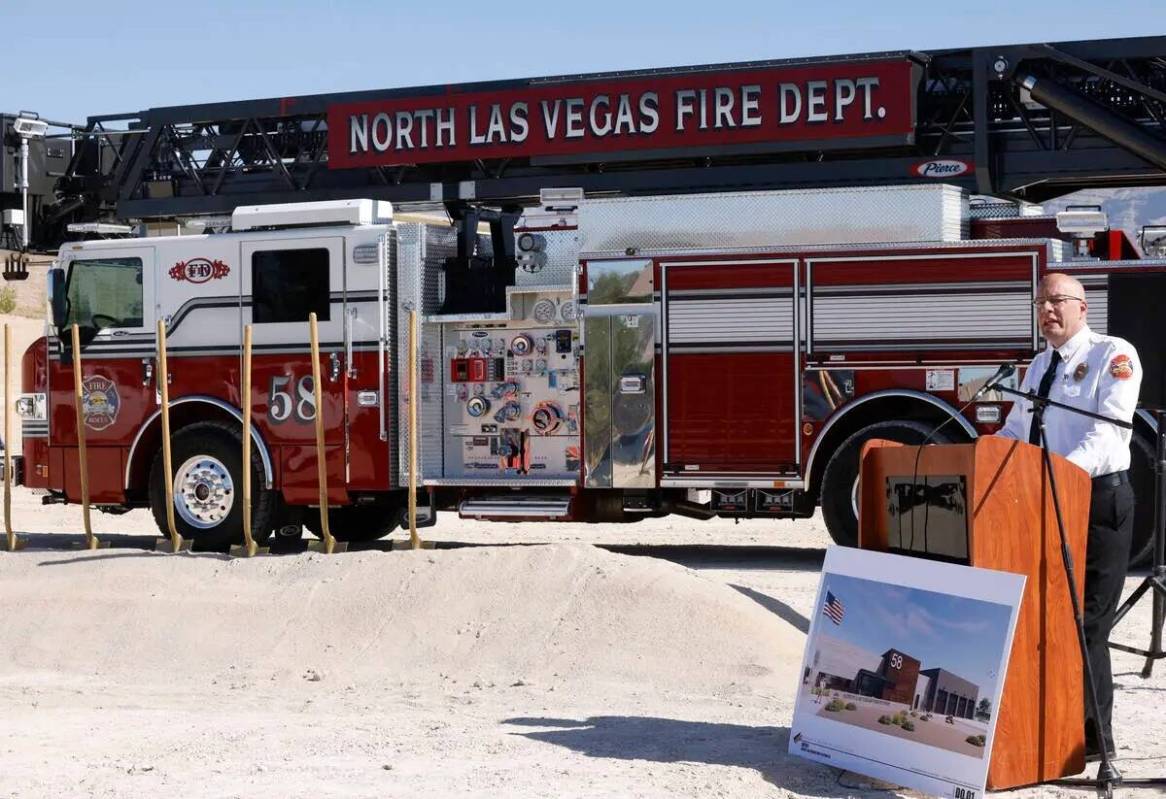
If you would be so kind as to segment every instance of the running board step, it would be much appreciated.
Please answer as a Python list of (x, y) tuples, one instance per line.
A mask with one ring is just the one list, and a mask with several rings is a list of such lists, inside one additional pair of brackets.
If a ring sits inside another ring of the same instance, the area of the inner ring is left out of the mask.
[(477, 498), (461, 502), (458, 507), (459, 516), (465, 518), (538, 518), (555, 519), (569, 517), (571, 508), (571, 496), (497, 496)]

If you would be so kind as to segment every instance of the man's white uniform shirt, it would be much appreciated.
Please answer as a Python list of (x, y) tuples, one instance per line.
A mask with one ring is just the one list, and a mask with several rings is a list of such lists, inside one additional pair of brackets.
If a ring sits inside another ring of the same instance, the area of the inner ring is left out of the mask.
[[(1050, 400), (1128, 422), (1132, 420), (1138, 399), (1141, 379), (1141, 366), (1135, 348), (1125, 339), (1097, 334), (1086, 326), (1056, 350), (1062, 355), (1048, 395)], [(1128, 469), (1130, 465), (1130, 442), (1133, 431), (1049, 405), (1045, 413), (1045, 431), (1051, 451), (1063, 456), (1095, 477)], [(1030, 400), (1017, 398), (999, 435), (1027, 441), (1033, 418)], [(1048, 347), (1034, 358), (1021, 384), (1021, 390), (1036, 392), (1052, 357), (1053, 348)]]

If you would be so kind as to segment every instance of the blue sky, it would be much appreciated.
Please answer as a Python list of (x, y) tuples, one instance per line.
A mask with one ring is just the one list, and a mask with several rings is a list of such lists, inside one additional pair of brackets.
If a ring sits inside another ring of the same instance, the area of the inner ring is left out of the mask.
[(1023, 42), (1057, 41), (1166, 33), (1160, 0), (1114, 0), (1090, 14), (1060, 0), (955, 3), (836, 0), (826, 3), (749, 0), (720, 0), (714, 3), (589, 0), (585, 3), (519, 4), (444, 2), (402, 3), (355, 0), (280, 0), (180, 3), (4, 0), (0, 5), (0, 30), (4, 31), (5, 80), (0, 85), (0, 111), (34, 110), (47, 118), (81, 122), (86, 115), (132, 112), (153, 106), (569, 73), (905, 49), (923, 50)]
[(990, 695), (996, 681), (996, 670), (1011, 610), (1005, 605), (955, 597), (830, 573), (826, 578), (826, 588), (844, 604), (845, 612), (841, 625), (836, 625), (817, 608), (817, 622), (822, 632), (858, 645), (876, 654), (895, 648), (921, 661), (921, 669), (943, 668), (979, 685), (982, 695)]

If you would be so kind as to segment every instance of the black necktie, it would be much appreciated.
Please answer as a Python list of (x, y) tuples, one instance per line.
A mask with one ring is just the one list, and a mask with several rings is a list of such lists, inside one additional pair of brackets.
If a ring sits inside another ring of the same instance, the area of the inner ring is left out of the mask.
[[(1055, 376), (1056, 370), (1062, 360), (1059, 351), (1054, 349), (1050, 362), (1042, 376), (1037, 392), (1037, 396), (1047, 399)], [(1035, 414), (1030, 424), (1029, 443), (1035, 445), (1040, 445), (1040, 429)]]

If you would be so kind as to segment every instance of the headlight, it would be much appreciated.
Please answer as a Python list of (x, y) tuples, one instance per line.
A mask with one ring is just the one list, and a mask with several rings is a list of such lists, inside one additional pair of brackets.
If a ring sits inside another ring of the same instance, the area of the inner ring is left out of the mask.
[(15, 402), (15, 411), (23, 419), (43, 421), (47, 420), (47, 405), (46, 394), (41, 393), (21, 394)]

